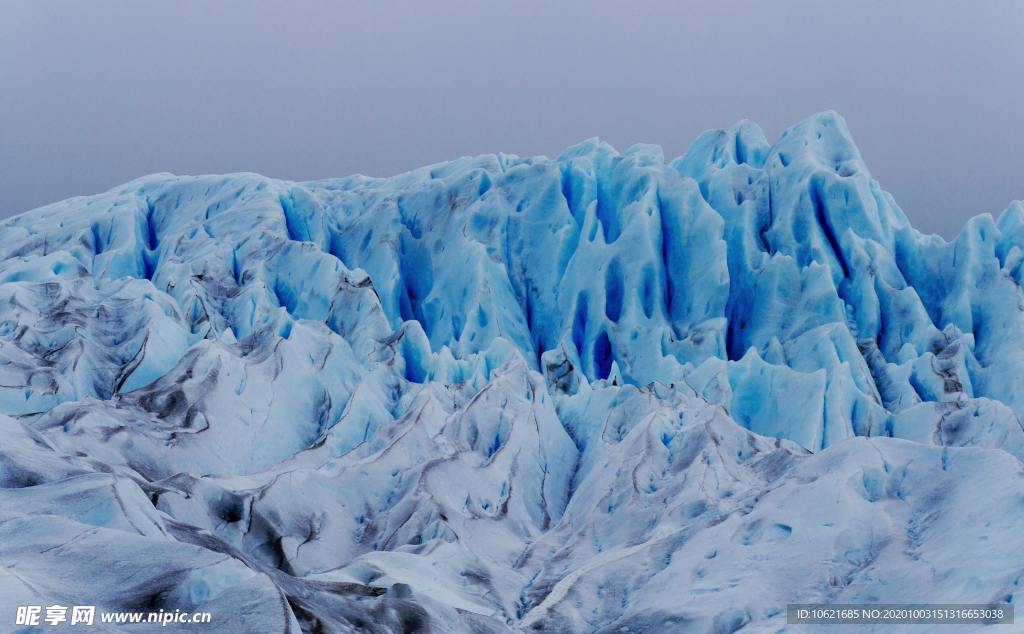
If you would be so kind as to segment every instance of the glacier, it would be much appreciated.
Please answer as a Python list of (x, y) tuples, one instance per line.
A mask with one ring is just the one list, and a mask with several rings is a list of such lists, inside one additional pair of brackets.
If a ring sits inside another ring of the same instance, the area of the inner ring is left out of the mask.
[(953, 241), (921, 234), (868, 172), (841, 116), (826, 111), (787, 129), (773, 145), (751, 121), (703, 134), (682, 157), (667, 162), (658, 146), (637, 145), (622, 153), (595, 139), (552, 158), (488, 155), (433, 165), (394, 177), (288, 182), (251, 174), (143, 177), (103, 194), (66, 200), (0, 222), (0, 619), (12, 619), (16, 605), (91, 604), (107, 610), (209, 611), (222, 632), (662, 632), (809, 631), (785, 625), (787, 603), (1016, 603), (1024, 576), (1024, 426), (1024, 204), (972, 218)]

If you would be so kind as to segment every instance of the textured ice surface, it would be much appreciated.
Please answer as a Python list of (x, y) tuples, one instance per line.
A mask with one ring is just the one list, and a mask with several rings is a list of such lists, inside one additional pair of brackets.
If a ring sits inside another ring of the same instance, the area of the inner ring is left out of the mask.
[(914, 231), (890, 196), (871, 178), (839, 115), (824, 112), (790, 129), (772, 146), (751, 122), (701, 136), (684, 157), (666, 163), (657, 147), (636, 146), (621, 154), (599, 141), (586, 141), (553, 160), (497, 155), (459, 159), (383, 180), (361, 176), (295, 184), (248, 174), (204, 177), (148, 176), (101, 195), (63, 201), (8, 220), (0, 230), (0, 603), (6, 616), (19, 604), (96, 604), (102, 609), (211, 611), (223, 631), (773, 631), (783, 629), (789, 602), (984, 602), (1017, 600), (1023, 578), (1024, 437), (1024, 207), (1015, 202), (998, 218), (977, 216), (952, 243)]

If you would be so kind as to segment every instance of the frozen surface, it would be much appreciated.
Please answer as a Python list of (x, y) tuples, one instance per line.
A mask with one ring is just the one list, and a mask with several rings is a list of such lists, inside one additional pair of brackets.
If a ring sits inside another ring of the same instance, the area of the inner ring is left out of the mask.
[(790, 129), (772, 146), (751, 122), (701, 136), (685, 156), (667, 163), (653, 145), (620, 153), (593, 139), (551, 159), (499, 155), (465, 158), (385, 179), (360, 177), (292, 184), (249, 174), (196, 177), (151, 175), (97, 196), (66, 200), (8, 220), (0, 226), (0, 617), (20, 604), (95, 604), (104, 609), (211, 611), (227, 631), (783, 631), (789, 602), (1016, 602), (1024, 579), (1024, 430), (1024, 205), (972, 219), (953, 243), (915, 232), (890, 196), (872, 180), (839, 115), (824, 112)]

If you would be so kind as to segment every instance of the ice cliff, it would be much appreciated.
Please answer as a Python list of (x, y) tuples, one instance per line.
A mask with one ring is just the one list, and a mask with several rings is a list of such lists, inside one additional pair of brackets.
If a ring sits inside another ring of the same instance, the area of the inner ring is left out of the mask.
[(391, 178), (352, 177), (295, 184), (250, 174), (194, 177), (151, 175), (97, 196), (69, 199), (0, 223), (0, 619), (23, 604), (93, 604), (108, 609), (209, 610), (225, 631), (779, 631), (789, 602), (1012, 602), (1021, 596), (1024, 573), (1024, 430), (1024, 205), (972, 219), (952, 242), (920, 234), (869, 174), (840, 116), (823, 112), (788, 130), (772, 145), (752, 122), (703, 134), (683, 157), (667, 162), (657, 146), (635, 146), (623, 153), (592, 139), (553, 159), (490, 155), (438, 164)]

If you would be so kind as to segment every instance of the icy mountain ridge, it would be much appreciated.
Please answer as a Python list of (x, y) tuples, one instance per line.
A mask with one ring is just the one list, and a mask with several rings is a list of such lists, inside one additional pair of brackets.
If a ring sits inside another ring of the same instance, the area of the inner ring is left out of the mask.
[[(951, 243), (920, 235), (867, 172), (841, 118), (825, 112), (793, 127), (771, 146), (750, 122), (701, 136), (684, 157), (667, 164), (654, 146), (635, 146), (622, 155), (595, 140), (579, 144), (554, 160), (496, 155), (453, 161), (394, 177), (291, 183), (250, 175), (200, 177), (150, 176), (98, 196), (72, 199), (14, 218), (0, 226), (0, 396), (5, 443), (0, 449), (1, 531), (32, 521), (32, 538), (3, 540), (0, 591), (4, 606), (39, 595), (70, 602), (83, 589), (57, 584), (35, 550), (57, 546), (69, 557), (91, 558), (125, 539), (180, 563), (170, 581), (138, 580), (138, 605), (246, 613), (284, 628), (599, 631), (781, 629), (786, 603), (798, 600), (1006, 600), (1021, 578), (1010, 503), (1021, 499), (1022, 262), (1024, 207), (1016, 202), (996, 220), (980, 215)], [(89, 598), (99, 605), (124, 605), (120, 578), (95, 572)], [(961, 570), (963, 560), (982, 561), (984, 574)]]

